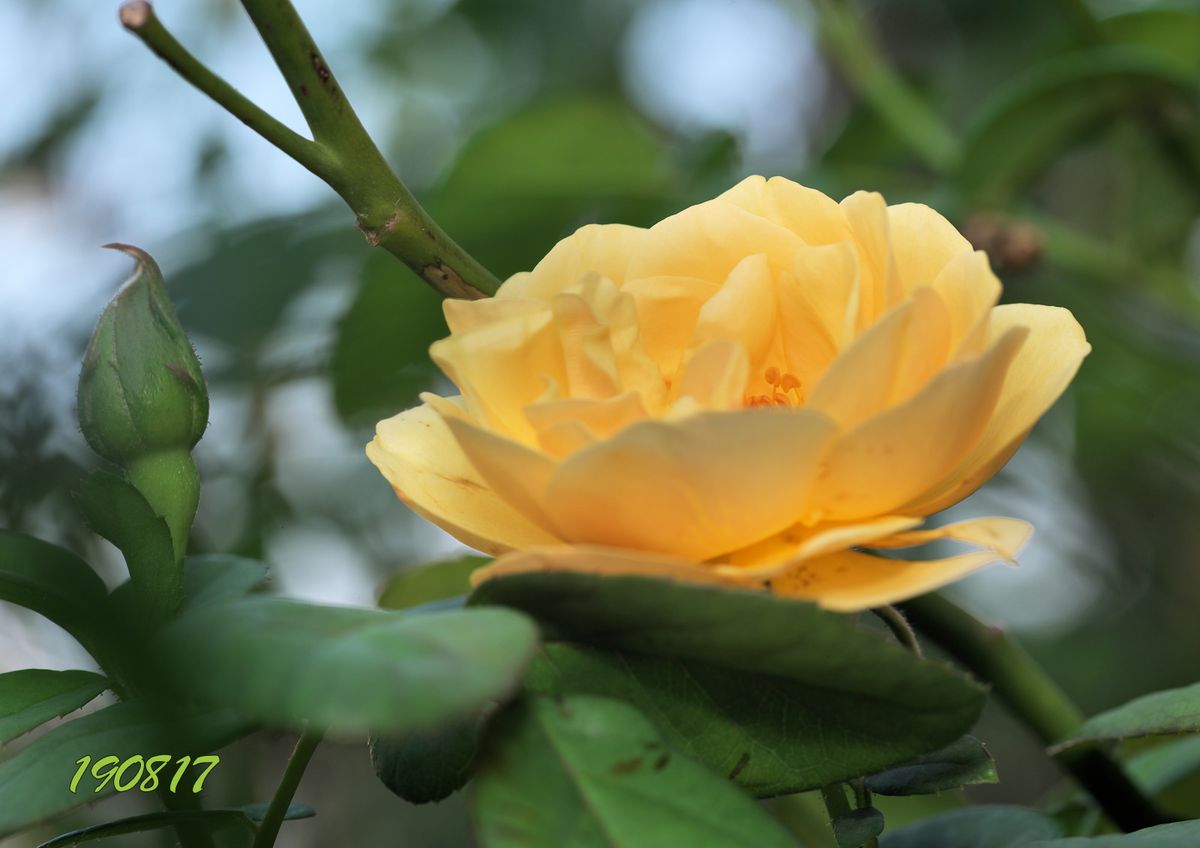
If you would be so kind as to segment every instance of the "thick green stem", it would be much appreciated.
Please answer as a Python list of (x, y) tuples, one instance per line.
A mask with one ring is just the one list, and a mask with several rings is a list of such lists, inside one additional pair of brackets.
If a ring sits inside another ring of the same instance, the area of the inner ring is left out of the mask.
[(867, 101), (900, 138), (907, 142), (911, 149), (939, 174), (947, 174), (954, 170), (960, 157), (960, 145), (954, 134), (943, 122), (894, 70), (864, 29), (858, 16), (845, 0), (813, 0), (818, 13), (822, 39), (827, 51), (847, 80)]
[(293, 93), (314, 136), (313, 141), (300, 136), (241, 95), (186, 50), (160, 23), (147, 0), (129, 0), (121, 9), (121, 23), (185, 79), (248, 126), (328, 184), (349, 205), (368, 243), (392, 253), (444, 296), (475, 299), (495, 293), (501, 283), (449, 237), (426, 212), (388, 164), (358, 118), (329, 67), (289, 0), (243, 0), (244, 6)]
[(306, 730), (300, 737), (290, 758), (282, 779), (263, 819), (253, 844), (253, 848), (272, 848), (308, 764), (321, 741), (321, 733)]
[[(1074, 731), (1084, 720), (1084, 715), (1037, 663), (999, 628), (988, 626), (944, 597), (932, 594), (908, 601), (901, 606), (912, 624), (992, 687), (995, 693), (1022, 722), (1047, 746), (1060, 741)], [(1128, 832), (1163, 823), (1166, 819), (1131, 780), (1118, 763), (1102, 750), (1081, 746), (1068, 749), (1056, 759), (1095, 800), (1115, 825)]]

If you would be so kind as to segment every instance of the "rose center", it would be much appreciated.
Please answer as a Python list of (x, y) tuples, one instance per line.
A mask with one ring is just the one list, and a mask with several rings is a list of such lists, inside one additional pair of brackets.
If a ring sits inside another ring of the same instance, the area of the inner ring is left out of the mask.
[(759, 394), (746, 394), (744, 402), (747, 407), (769, 406), (801, 406), (804, 401), (804, 396), (801, 390), (801, 382), (795, 375), (789, 372), (781, 372), (776, 366), (771, 366), (766, 369), (763, 376), (769, 389), (769, 393)]

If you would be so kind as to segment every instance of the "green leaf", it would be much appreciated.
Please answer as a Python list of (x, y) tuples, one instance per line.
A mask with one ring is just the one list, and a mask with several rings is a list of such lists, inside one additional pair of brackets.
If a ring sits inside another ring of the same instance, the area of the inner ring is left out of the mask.
[[(254, 824), (265, 816), (267, 804), (231, 809), (196, 810), (188, 811), (165, 811), (141, 815), (87, 827), (64, 834), (40, 844), (37, 848), (64, 848), (96, 840), (107, 839), (116, 836), (149, 831), (184, 824), (205, 826), (212, 831), (238, 825), (245, 827), (250, 834), (255, 832)], [(315, 811), (307, 805), (291, 805), (285, 813), (284, 820), (304, 819), (315, 815)]]
[(466, 555), (457, 558), (401, 571), (391, 577), (380, 595), (379, 607), (389, 609), (406, 609), (467, 594), (470, 590), (469, 574), (491, 561), (486, 556)]
[(63, 716), (86, 705), (108, 687), (108, 680), (101, 675), (82, 670), (60, 671), (26, 669), (0, 675), (0, 743), (9, 741), (55, 718)]
[(471, 776), (480, 736), (481, 716), (469, 716), (430, 729), (414, 730), (399, 734), (373, 737), (370, 744), (370, 755), (378, 778), (390, 791), (408, 802), (419, 804), (443, 800), (464, 786)]
[(263, 586), (268, 578), (268, 568), (262, 563), (251, 559), (230, 555), (206, 555), (188, 558), (184, 564), (184, 609), (188, 610), (207, 604), (220, 604), (240, 598)]
[(885, 822), (883, 814), (872, 806), (851, 810), (847, 815), (841, 817), (832, 823), (832, 827), (838, 848), (859, 848), (879, 836), (884, 830)]
[(935, 752), (921, 756), (908, 763), (866, 778), (866, 787), (876, 794), (892, 796), (931, 794), (977, 784), (992, 784), (999, 781), (994, 760), (984, 745), (977, 739), (968, 735)]
[(23, 534), (0, 529), (0, 600), (11, 602), (37, 612), (62, 627), (93, 653), (103, 631), (100, 612), (106, 604), (107, 592), (102, 581), (88, 565), (69, 551)]
[(525, 617), (507, 610), (468, 610), (425, 615), (311, 605), (277, 598), (253, 597), (219, 605), (204, 605), (186, 614), (163, 632), (164, 667), (180, 689), (206, 702), (229, 707), (274, 727), (297, 727), (310, 722), (334, 734), (389, 733), (430, 726), (476, 712), (489, 701), (505, 699), (516, 687), (538, 640), (535, 626)]
[(870, 773), (925, 752), (973, 721), (973, 711), (909, 709), (889, 698), (878, 699), (797, 681), (699, 662), (647, 656), (631, 652), (602, 651), (563, 643), (545, 644), (525, 681), (529, 691), (550, 695), (592, 694), (627, 701), (652, 719), (671, 747), (734, 781), (761, 798), (799, 792)]
[(391, 256), (377, 256), (368, 261), (357, 296), (338, 324), (331, 362), (335, 407), (345, 421), (372, 423), (416, 404), (418, 392), (431, 387), (439, 372), (429, 357), (429, 345), (448, 334), (441, 307), (441, 296)]
[(1071, 735), (1053, 747), (1052, 752), (1057, 753), (1080, 744), (1138, 738), (1157, 735), (1168, 735), (1200, 732), (1200, 683), (1191, 686), (1149, 694), (1114, 709), (1095, 716), (1088, 720)]
[(1152, 51), (1157, 58), (1175, 64), (1181, 73), (1200, 74), (1200, 50), (1196, 49), (1200, 42), (1200, 15), (1194, 10), (1179, 8), (1159, 8), (1142, 10), (1105, 19), (1100, 24), (1106, 38), (1111, 41)]
[(882, 837), (881, 848), (1028, 848), (1033, 840), (1050, 839), (1061, 835), (1061, 828), (1052, 818), (1032, 809), (1014, 806), (995, 805), (970, 807), (939, 814), (886, 834)]
[(123, 554), (127, 564), (138, 609), (154, 622), (166, 621), (179, 609), (183, 595), (183, 565), (176, 562), (171, 534), (167, 524), (156, 512), (139, 490), (126, 480), (106, 471), (95, 471), (85, 479), (79, 493), (79, 501), (89, 524), (95, 532), (114, 544)]
[(1200, 737), (1190, 737), (1165, 742), (1141, 752), (1129, 760), (1126, 766), (1130, 775), (1141, 788), (1154, 795), (1167, 791), (1177, 784), (1200, 772)]
[(523, 701), (501, 714), (489, 730), (489, 749), (480, 766), (475, 793), (476, 822), (482, 848), (590, 848), (658, 848), (675, 845), (700, 845), (711, 848), (754, 845), (758, 848), (794, 845), (791, 839), (757, 804), (726, 781), (669, 749), (652, 724), (632, 706), (607, 699), (579, 696), (556, 701), (539, 698)]
[(1186, 821), (1152, 827), (1129, 834), (1110, 835), (1094, 837), (1081, 837), (1049, 840), (1030, 843), (1023, 848), (1195, 848), (1200, 842), (1200, 821)]
[(1141, 102), (1148, 92), (1167, 90), (1195, 92), (1195, 77), (1149, 51), (1130, 47), (1100, 47), (1041, 63), (997, 94), (984, 108), (982, 113), (967, 134), (959, 182), (965, 194), (977, 203), (1003, 204), (1014, 196), (1053, 159), (1068, 149), (1073, 141), (1128, 106)]
[(54, 728), (0, 764), (0, 837), (13, 833), (111, 793), (111, 782), (103, 793), (94, 793), (95, 782), (82, 781), (76, 794), (69, 787), (81, 756), (115, 756), (122, 760), (132, 756), (165, 753), (196, 756), (217, 749), (250, 730), (245, 720), (223, 713), (192, 715), (165, 715), (140, 702), (126, 702), (107, 707)]
[[(548, 640), (563, 639), (621, 652), (609, 655), (555, 648), (575, 665), (560, 665), (563, 681), (540, 684), (631, 699), (662, 724), (680, 724), (678, 735), (695, 738), (685, 751), (766, 795), (876, 772), (945, 746), (970, 729), (984, 704), (984, 691), (966, 676), (944, 664), (921, 659), (852, 617), (758, 592), (728, 590), (647, 578), (554, 573), (518, 575), (488, 580), (475, 591), (470, 604), (504, 604), (526, 611), (542, 623)], [(714, 720), (712, 712), (725, 712), (725, 720)]]

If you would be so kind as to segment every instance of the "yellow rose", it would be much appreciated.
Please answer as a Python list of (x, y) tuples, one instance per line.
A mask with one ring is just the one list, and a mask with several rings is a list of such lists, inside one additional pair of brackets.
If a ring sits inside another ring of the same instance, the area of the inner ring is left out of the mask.
[[(983, 517), (932, 530), (917, 529), (925, 517), (966, 497), (999, 469), (1072, 378), (1090, 348), (1074, 316), (1062, 308), (1021, 304), (995, 306), (1001, 287), (986, 261), (943, 217), (922, 204), (887, 205), (878, 194), (859, 192), (840, 202), (784, 179), (751, 177), (717, 198), (643, 229), (619, 225), (587, 225), (558, 244), (532, 271), (511, 277), (491, 300), (444, 302), (451, 335), (430, 347), (433, 359), (462, 392), (458, 397), (421, 396), (425, 403), (380, 423), (366, 453), (410, 507), (470, 546), (499, 557), (474, 579), (518, 572), (563, 570), (646, 575), (765, 588), (842, 611), (895, 602), (933, 589), (993, 561), (1013, 558), (1032, 530), (1023, 521)], [(882, 558), (861, 550), (904, 548), (945, 537), (983, 548), (932, 562)]]

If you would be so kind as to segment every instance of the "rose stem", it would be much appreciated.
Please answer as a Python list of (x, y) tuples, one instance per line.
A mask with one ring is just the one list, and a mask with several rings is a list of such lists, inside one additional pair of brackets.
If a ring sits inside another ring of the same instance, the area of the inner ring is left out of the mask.
[[(1047, 746), (1062, 741), (1082, 724), (1085, 716), (1032, 657), (998, 627), (988, 626), (946, 598), (936, 594), (929, 594), (902, 604), (901, 608), (915, 627), (993, 688), (995, 693), (1022, 722)], [(1128, 832), (1163, 823), (1168, 820), (1131, 780), (1120, 765), (1101, 749), (1082, 746), (1065, 750), (1055, 758), (1095, 800), (1115, 825)]]
[(356, 224), (369, 243), (392, 253), (444, 296), (475, 299), (495, 293), (500, 282), (450, 238), (426, 212), (388, 164), (355, 113), (290, 0), (243, 0), (243, 5), (288, 84), (314, 137), (310, 140), (298, 134), (254, 104), (188, 52), (160, 22), (147, 0), (129, 0), (120, 9), (121, 23), (188, 82), (334, 189), (356, 214)]
[(307, 766), (322, 739), (322, 733), (306, 730), (299, 738), (288, 762), (285, 772), (258, 830), (252, 848), (272, 848)]

